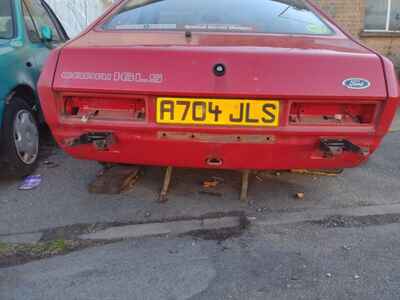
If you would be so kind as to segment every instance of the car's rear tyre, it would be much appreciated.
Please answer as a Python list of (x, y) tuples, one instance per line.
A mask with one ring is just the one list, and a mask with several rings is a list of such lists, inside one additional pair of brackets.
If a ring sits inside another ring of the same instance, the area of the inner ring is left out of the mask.
[(1, 172), (3, 176), (18, 178), (26, 176), (32, 173), (37, 167), (39, 152), (39, 145), (40, 141), (38, 123), (30, 106), (22, 98), (14, 97), (6, 107), (4, 114), (1, 138), (2, 140), (0, 148), (1, 152), (1, 161), (3, 161), (3, 167)]

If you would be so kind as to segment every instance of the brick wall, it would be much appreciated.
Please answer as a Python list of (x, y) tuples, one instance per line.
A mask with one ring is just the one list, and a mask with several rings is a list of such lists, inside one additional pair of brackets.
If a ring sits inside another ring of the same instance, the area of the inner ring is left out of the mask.
[(394, 61), (398, 68), (400, 68), (400, 36), (384, 37), (386, 36), (367, 36), (367, 34), (363, 34), (365, 10), (365, 0), (313, 0), (325, 11), (329, 14), (348, 32), (368, 46), (378, 51), (384, 55), (387, 56)]

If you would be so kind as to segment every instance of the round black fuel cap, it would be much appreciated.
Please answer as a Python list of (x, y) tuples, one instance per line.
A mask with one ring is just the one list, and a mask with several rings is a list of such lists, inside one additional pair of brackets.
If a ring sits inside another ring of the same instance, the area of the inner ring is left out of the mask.
[(216, 64), (213, 69), (215, 75), (219, 77), (224, 76), (226, 72), (226, 68), (224, 64), (218, 63), (220, 64)]

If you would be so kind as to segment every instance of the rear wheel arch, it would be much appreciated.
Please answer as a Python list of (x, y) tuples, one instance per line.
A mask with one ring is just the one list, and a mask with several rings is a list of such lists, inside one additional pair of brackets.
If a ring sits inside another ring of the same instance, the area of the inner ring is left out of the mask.
[(33, 88), (30, 86), (26, 84), (21, 84), (14, 88), (11, 92), (6, 99), (6, 104), (8, 104), (12, 101), (14, 97), (18, 97), (19, 98), (24, 99), (29, 106), (33, 107), (38, 104), (37, 98), (38, 100), (38, 98)]
[(13, 100), (13, 99), (18, 98), (24, 100), (30, 107), (34, 113), (39, 123), (43, 123), (44, 121), (43, 117), (42, 115), (37, 93), (36, 93), (34, 88), (27, 84), (21, 84), (17, 86), (7, 95), (6, 100), (6, 106), (10, 104)]

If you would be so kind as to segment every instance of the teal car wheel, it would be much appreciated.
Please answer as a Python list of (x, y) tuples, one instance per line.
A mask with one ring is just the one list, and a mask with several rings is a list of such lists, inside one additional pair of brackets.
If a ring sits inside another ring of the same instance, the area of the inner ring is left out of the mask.
[(16, 116), (14, 120), (14, 140), (15, 144), (16, 152), (20, 160), (25, 164), (30, 165), (34, 163), (37, 159), (39, 151), (39, 132), (36, 123), (32, 114), (30, 111), (24, 109), (19, 111), (18, 111)]
[(4, 142), (2, 144), (2, 155), (5, 159), (3, 160), (6, 171), (7, 171), (5, 175), (13, 177), (22, 177), (30, 174), (36, 169), (39, 153), (40, 141), (38, 124), (32, 109), (25, 100), (15, 97), (11, 101), (7, 106), (5, 111), (3, 123), (2, 138)]

